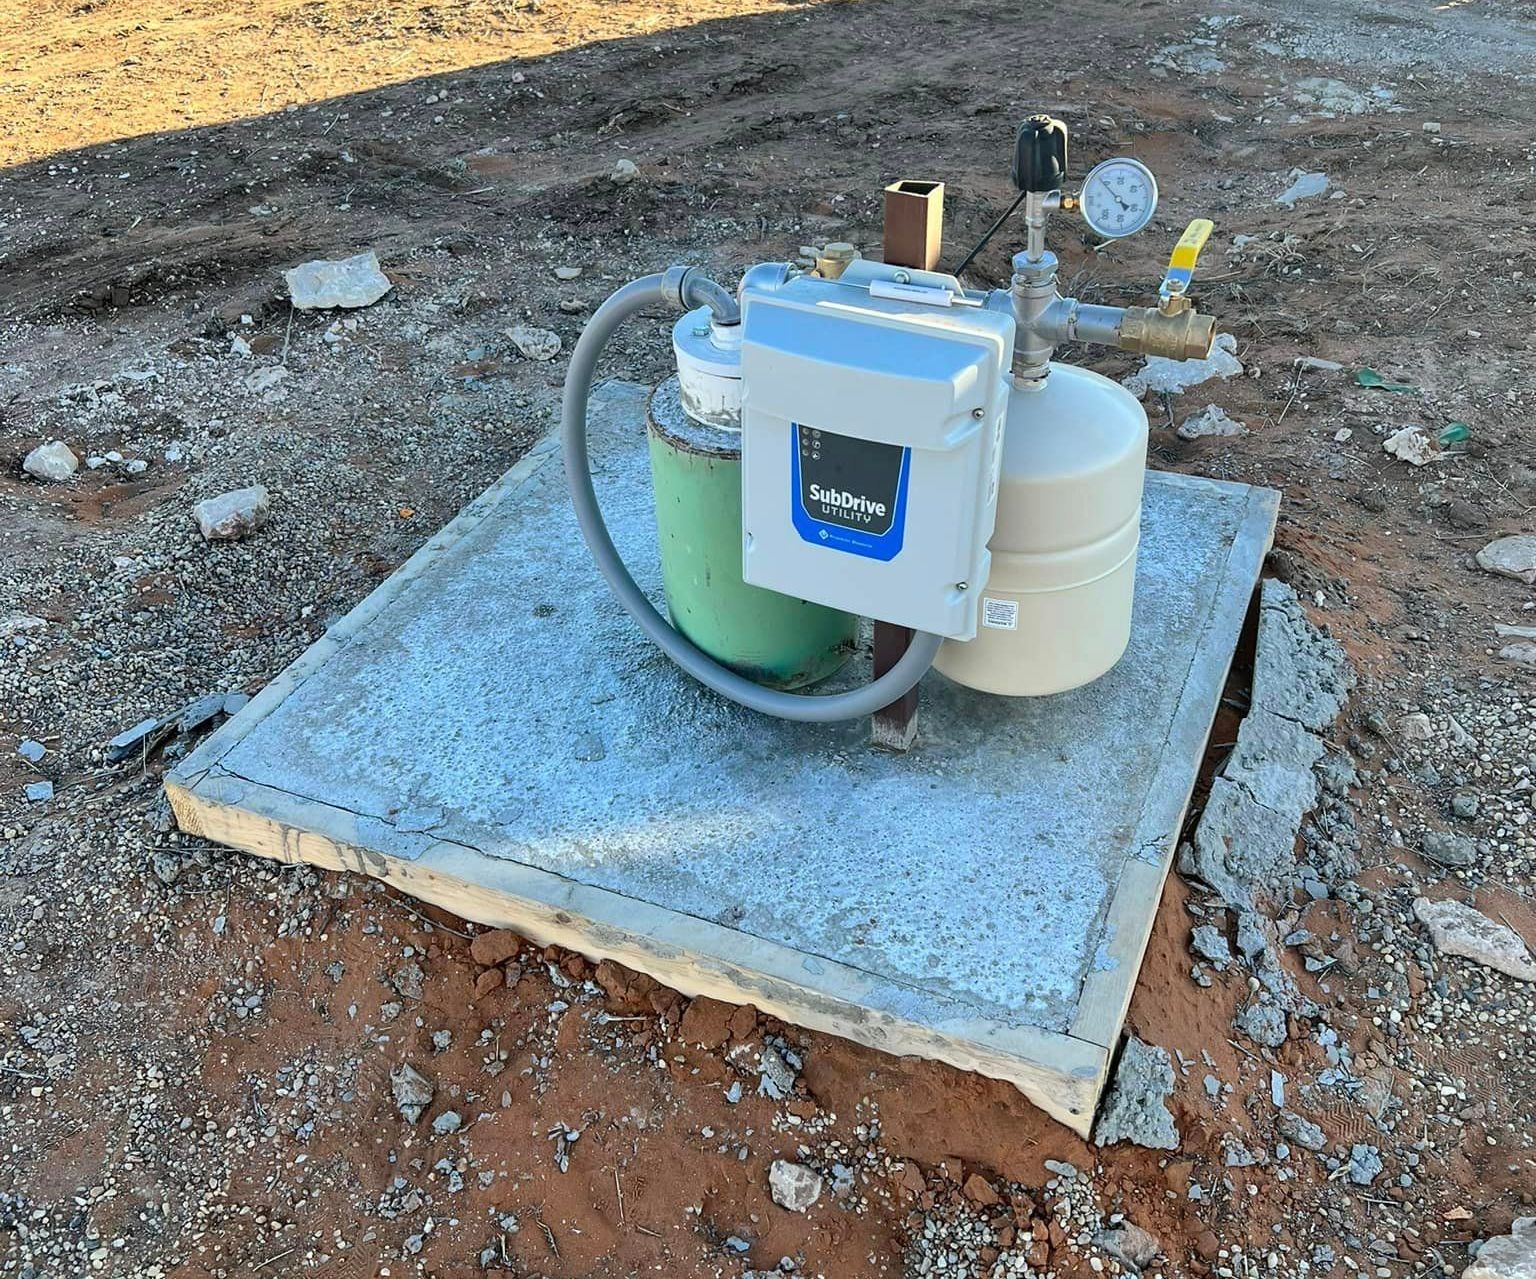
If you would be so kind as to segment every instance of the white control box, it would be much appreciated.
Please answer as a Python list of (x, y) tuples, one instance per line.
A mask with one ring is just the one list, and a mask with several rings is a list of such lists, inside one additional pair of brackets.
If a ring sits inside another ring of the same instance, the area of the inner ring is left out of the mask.
[(762, 270), (749, 275), (742, 291), (743, 575), (746, 582), (820, 604), (956, 639), (975, 637), (978, 602), (991, 567), (987, 544), (993, 530), (1015, 326), (1012, 314), (975, 305), (952, 278), (857, 260), (837, 282), (809, 276), (764, 281)]

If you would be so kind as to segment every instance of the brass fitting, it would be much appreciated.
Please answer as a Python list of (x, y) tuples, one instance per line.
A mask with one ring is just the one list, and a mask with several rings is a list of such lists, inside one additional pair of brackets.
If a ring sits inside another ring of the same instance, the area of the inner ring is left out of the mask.
[(817, 273), (823, 278), (830, 280), (837, 280), (852, 262), (860, 256), (853, 244), (846, 242), (834, 242), (828, 244), (815, 255)]
[(1121, 323), (1119, 344), (1123, 349), (1145, 355), (1157, 356), (1177, 360), (1206, 358), (1210, 353), (1215, 337), (1215, 318), (1201, 314), (1190, 305), (1183, 309), (1168, 313), (1154, 307), (1134, 307), (1126, 309)]

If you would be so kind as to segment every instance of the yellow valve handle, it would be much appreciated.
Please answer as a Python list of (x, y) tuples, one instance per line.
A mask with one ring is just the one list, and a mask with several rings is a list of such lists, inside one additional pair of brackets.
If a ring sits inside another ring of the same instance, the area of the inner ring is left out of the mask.
[(1182, 295), (1190, 284), (1200, 254), (1214, 229), (1214, 224), (1210, 219), (1198, 218), (1190, 222), (1173, 250), (1160, 292), (1163, 297)]

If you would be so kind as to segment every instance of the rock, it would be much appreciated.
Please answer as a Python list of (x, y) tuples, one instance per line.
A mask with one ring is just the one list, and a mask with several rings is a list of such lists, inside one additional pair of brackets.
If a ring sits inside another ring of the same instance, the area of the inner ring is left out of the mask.
[(1164, 1102), (1174, 1087), (1174, 1073), (1169, 1055), (1165, 1049), (1147, 1044), (1132, 1036), (1127, 1038), (1115, 1075), (1103, 1103), (1094, 1133), (1094, 1141), (1099, 1147), (1124, 1140), (1150, 1149), (1177, 1149), (1181, 1141), (1173, 1117)]
[(203, 537), (208, 541), (238, 540), (265, 526), (269, 512), (269, 494), (265, 486), (257, 485), (224, 493), (196, 504), (193, 512)]
[(1499, 658), (1527, 668), (1536, 669), (1536, 640), (1520, 640), (1501, 646), (1497, 653)]
[(71, 449), (61, 441), (56, 440), (32, 449), (23, 460), (23, 470), (34, 477), (47, 482), (60, 482), (70, 479), (79, 470), (79, 461)]
[(1177, 429), (1176, 434), (1182, 439), (1189, 441), (1208, 436), (1228, 437), (1248, 434), (1246, 425), (1228, 415), (1220, 406), (1212, 405), (1199, 414), (1189, 417)]
[(1304, 199), (1314, 198), (1326, 192), (1330, 185), (1328, 177), (1320, 172), (1309, 172), (1296, 168), (1291, 171), (1292, 184), (1288, 189), (1276, 198), (1276, 203), (1293, 210), (1297, 202)]
[(1337, 361), (1313, 356), (1296, 356), (1293, 362), (1294, 367), (1306, 371), (1337, 372), (1343, 369), (1343, 364)]
[(978, 1173), (974, 1172), (964, 1182), (963, 1191), (967, 1198), (984, 1207), (991, 1207), (999, 1204), (1003, 1201), (987, 1180)]
[(1138, 1273), (1161, 1253), (1161, 1243), (1153, 1234), (1126, 1220), (1116, 1226), (1099, 1231), (1093, 1238), (1095, 1246)]
[(1529, 585), (1536, 584), (1536, 535), (1522, 534), (1497, 539), (1484, 547), (1477, 553), (1476, 560), (1480, 567), (1489, 572), (1513, 578)]
[(771, 1196), (776, 1204), (792, 1212), (803, 1213), (819, 1200), (823, 1187), (823, 1178), (814, 1170), (801, 1164), (780, 1159), (772, 1161), (769, 1174), (769, 1183)]
[(517, 933), (503, 929), (496, 929), (478, 935), (471, 941), (470, 952), (475, 963), (486, 968), (498, 967), (517, 956), (525, 940)]
[(458, 1112), (449, 1110), (441, 1113), (434, 1118), (431, 1125), (433, 1133), (440, 1136), (453, 1134), (459, 1130), (462, 1125), (462, 1119)]
[(19, 636), (27, 633), (45, 630), (48, 624), (45, 618), (19, 613), (13, 613), (0, 618), (0, 640), (12, 640)]
[(409, 1122), (416, 1123), (435, 1095), (435, 1085), (407, 1063), (403, 1063), (390, 1074), (391, 1087), (395, 1102), (402, 1116)]
[(638, 166), (632, 161), (626, 158), (620, 158), (615, 164), (610, 174), (611, 181), (618, 186), (625, 186), (635, 181), (639, 174)]
[(1420, 742), (1433, 740), (1434, 732), (1432, 723), (1428, 715), (1421, 712), (1417, 712), (1401, 716), (1397, 722), (1397, 732), (1405, 742)]
[(1442, 455), (1431, 436), (1421, 426), (1412, 425), (1402, 428), (1384, 439), (1382, 447), (1385, 452), (1416, 467), (1421, 467), (1437, 459)]
[(1423, 838), (1421, 849), (1425, 857), (1441, 865), (1454, 868), (1462, 868), (1470, 866), (1476, 862), (1478, 853), (1476, 842), (1468, 837), (1440, 831), (1428, 831)]
[(1509, 1235), (1497, 1236), (1484, 1241), (1474, 1260), (1462, 1273), (1461, 1279), (1536, 1279), (1536, 1217), (1524, 1217), (1514, 1220)]
[(313, 260), (286, 271), (285, 278), (293, 305), (296, 309), (359, 308), (374, 304), (394, 287), (381, 270), (377, 255), (372, 249), (348, 258), (339, 260)]
[(1376, 1147), (1362, 1144), (1353, 1144), (1351, 1150), (1347, 1169), (1349, 1180), (1355, 1185), (1370, 1186), (1383, 1170), (1383, 1163)]
[(1287, 1037), (1286, 1016), (1277, 1005), (1256, 1003), (1249, 1006), (1241, 1012), (1235, 1020), (1235, 1024), (1252, 1040), (1264, 1047), (1277, 1048), (1283, 1044)]
[(1356, 681), (1341, 646), (1313, 626), (1301, 606), (1293, 587), (1269, 578), (1263, 582), (1253, 688), (1253, 706), (1293, 720), (1318, 733), (1332, 726)]
[(555, 357), (561, 351), (561, 340), (557, 333), (545, 329), (523, 325), (517, 325), (505, 331), (519, 351), (525, 358), (537, 361), (547, 361)]
[(477, 999), (486, 997), (505, 984), (505, 971), (499, 968), (489, 968), (482, 972), (476, 977), (474, 987), (475, 995)]
[(571, 281), (580, 277), (582, 273), (582, 268), (575, 266), (560, 266), (555, 268), (553, 273), (556, 279), (563, 281)]
[(1243, 372), (1243, 366), (1236, 356), (1236, 339), (1230, 334), (1223, 333), (1216, 336), (1211, 353), (1207, 358), (1196, 360), (1174, 360), (1153, 356), (1147, 357), (1142, 368), (1124, 380), (1123, 386), (1138, 398), (1154, 392), (1177, 393), (1214, 378), (1229, 378)]
[(163, 850), (157, 850), (151, 855), (150, 864), (152, 872), (158, 880), (167, 886), (174, 885), (179, 878), (182, 867), (181, 859), (174, 854)]
[(1413, 903), (1414, 915), (1427, 926), (1437, 950), (1444, 954), (1468, 958), (1519, 980), (1536, 982), (1536, 967), (1521, 937), (1507, 926), (1495, 922), (1469, 906), (1454, 900), (1433, 901), (1420, 896)]
[(1291, 1142), (1309, 1151), (1320, 1152), (1325, 1149), (1327, 1142), (1326, 1136), (1320, 1126), (1291, 1111), (1283, 1111), (1277, 1119), (1277, 1130)]

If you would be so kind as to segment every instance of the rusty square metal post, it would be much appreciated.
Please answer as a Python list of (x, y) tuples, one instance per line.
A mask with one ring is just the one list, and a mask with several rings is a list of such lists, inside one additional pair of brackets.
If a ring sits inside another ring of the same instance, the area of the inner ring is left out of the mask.
[[(886, 263), (926, 270), (936, 269), (941, 251), (944, 185), (940, 182), (906, 179), (887, 185), (884, 194), (883, 259)], [(872, 743), (879, 748), (904, 752), (912, 746), (917, 730), (918, 691), (916, 687), (874, 715), (872, 722)], [(895, 665), (913, 639), (914, 632), (908, 628), (878, 621), (874, 623), (874, 674), (877, 679)]]

